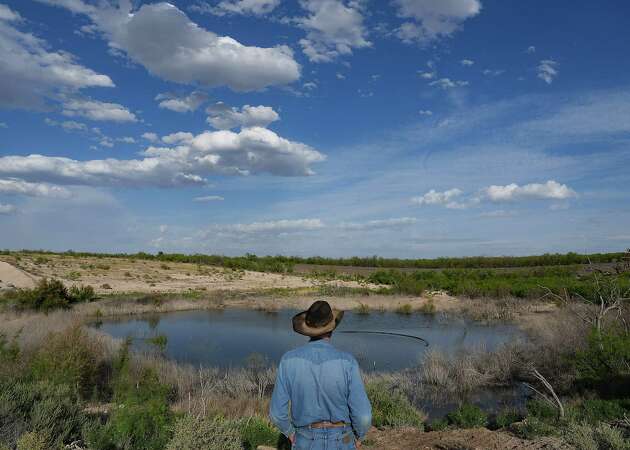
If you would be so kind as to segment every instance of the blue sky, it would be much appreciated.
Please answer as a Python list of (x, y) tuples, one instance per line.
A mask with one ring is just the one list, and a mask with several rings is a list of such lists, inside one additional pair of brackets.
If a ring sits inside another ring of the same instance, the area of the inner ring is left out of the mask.
[(418, 257), (617, 251), (630, 246), (630, 59), (628, 55), (630, 5), (620, 2), (448, 0), (239, 0), (176, 1), (0, 0), (0, 248), (41, 248), (57, 250), (202, 252), (206, 253)]

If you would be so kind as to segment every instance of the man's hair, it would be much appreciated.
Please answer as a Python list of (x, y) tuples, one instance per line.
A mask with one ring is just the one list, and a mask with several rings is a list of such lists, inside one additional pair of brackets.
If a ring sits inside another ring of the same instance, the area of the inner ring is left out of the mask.
[(331, 338), (333, 333), (332, 331), (329, 332), (315, 337), (311, 337), (310, 341), (317, 341), (326, 338)]

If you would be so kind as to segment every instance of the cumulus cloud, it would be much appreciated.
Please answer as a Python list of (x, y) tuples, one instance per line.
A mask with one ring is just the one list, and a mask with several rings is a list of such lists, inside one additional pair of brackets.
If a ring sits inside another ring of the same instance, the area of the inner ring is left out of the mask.
[(194, 198), (193, 201), (196, 202), (201, 203), (205, 203), (217, 201), (223, 201), (224, 197), (216, 195), (210, 195), (208, 196), (202, 196)]
[(452, 80), (448, 78), (442, 78), (429, 83), (430, 86), (435, 86), (445, 90), (451, 89), (459, 87), (464, 87), (469, 85), (469, 81), (464, 81)]
[(423, 45), (442, 37), (447, 37), (453, 34), (463, 22), (479, 14), (481, 10), (481, 2), (477, 0), (394, 0), (394, 4), (397, 8), (399, 17), (412, 20), (403, 23), (397, 30), (397, 36), (405, 42), (410, 43), (416, 42)]
[(80, 116), (95, 121), (133, 122), (137, 121), (136, 116), (122, 105), (114, 103), (103, 102), (89, 99), (71, 99), (63, 102), (63, 109), (62, 113), (67, 116), (73, 117)]
[(552, 84), (555, 79), (559, 73), (557, 69), (558, 63), (553, 60), (548, 59), (546, 60), (542, 60), (537, 67), (537, 74), (538, 78), (542, 80), (548, 84)]
[(245, 224), (240, 224), (216, 225), (214, 228), (221, 231), (237, 233), (238, 234), (254, 234), (277, 233), (285, 233), (316, 230), (324, 228), (325, 224), (319, 219), (311, 218), (312, 219), (281, 220), (262, 222), (256, 222)]
[(15, 195), (22, 195), (36, 197), (43, 197), (66, 198), (70, 197), (71, 193), (68, 189), (46, 183), (31, 183), (23, 180), (13, 178), (11, 179), (0, 179), (0, 194)]
[(348, 230), (369, 230), (376, 229), (397, 228), (416, 224), (418, 220), (412, 217), (402, 217), (400, 218), (395, 218), (372, 220), (365, 222), (355, 222), (343, 223), (339, 225), (340, 228)]
[(189, 144), (193, 142), (194, 136), (191, 132), (176, 132), (162, 137), (162, 141), (167, 144), (174, 145), (185, 144)]
[(0, 215), (9, 215), (15, 213), (17, 210), (15, 206), (11, 204), (6, 204), (0, 203)]
[(225, 130), (211, 132), (207, 131), (196, 136), (189, 142), (178, 139), (176, 147), (150, 147), (145, 150), (143, 159), (109, 159), (81, 161), (68, 158), (37, 155), (0, 157), (0, 176), (17, 177), (28, 181), (47, 182), (58, 184), (104, 186), (158, 186), (167, 187), (206, 184), (205, 177), (213, 174), (236, 175), (250, 175), (266, 173), (281, 176), (303, 176), (313, 174), (311, 166), (315, 163), (325, 160), (325, 156), (308, 145), (284, 139), (268, 129), (254, 127), (244, 129), (237, 133)]
[(209, 87), (226, 86), (236, 91), (249, 91), (262, 89), (269, 86), (288, 84), (300, 78), (300, 67), (293, 57), (292, 51), (286, 44), (268, 48), (244, 45), (229, 36), (220, 36), (201, 27), (189, 19), (185, 13), (172, 4), (164, 2), (145, 4), (134, 10), (130, 1), (120, 2), (118, 8), (104, 1), (97, 5), (89, 4), (81, 0), (38, 0), (45, 3), (64, 7), (78, 14), (87, 15), (108, 41), (111, 49), (115, 52), (126, 54), (129, 58), (145, 67), (149, 72), (163, 79), (184, 84), (198, 84)]
[(526, 51), (526, 53), (531, 54), (537, 53), (536, 52), (536, 47), (534, 46), (529, 46)]
[(433, 114), (434, 113), (430, 110), (419, 110), (419, 114), (423, 116), (432, 116)]
[(367, 39), (367, 31), (363, 22), (362, 2), (358, 1), (330, 0), (301, 0), (300, 5), (309, 12), (308, 16), (291, 20), (307, 32), (307, 36), (299, 41), (304, 52), (311, 62), (320, 63), (331, 62), (340, 56), (352, 54), (353, 49), (368, 47), (372, 45)]
[(46, 106), (47, 100), (56, 99), (59, 94), (73, 92), (89, 87), (113, 87), (114, 83), (107, 75), (99, 74), (79, 64), (73, 55), (64, 51), (52, 51), (46, 41), (19, 29), (23, 21), (22, 17), (5, 5), (0, 5), (0, 70), (0, 108), (42, 109)]
[(146, 132), (141, 135), (141, 137), (144, 139), (150, 142), (155, 142), (159, 140), (159, 138), (157, 134), (152, 132)]
[(279, 115), (273, 108), (266, 106), (254, 106), (246, 105), (239, 109), (228, 105), (222, 102), (218, 102), (205, 110), (208, 115), (207, 122), (217, 129), (224, 130), (236, 128), (261, 127), (266, 127), (270, 124), (280, 119)]
[(420, 71), (419, 74), (421, 78), (429, 80), (430, 79), (434, 79), (436, 76), (436, 72), (432, 71), (431, 72), (427, 71)]
[(465, 192), (457, 188), (452, 189), (441, 192), (432, 189), (423, 195), (411, 198), (411, 202), (420, 206), (427, 205), (435, 205), (444, 206), (450, 209), (461, 209), (465, 205), (456, 200)]
[(47, 125), (60, 127), (64, 130), (69, 132), (74, 131), (87, 131), (87, 126), (82, 123), (74, 121), (64, 121), (60, 122), (49, 118), (45, 118), (44, 121)]
[(470, 66), (474, 65), (474, 61), (469, 59), (464, 59), (460, 61), (463, 66)]
[(168, 109), (172, 111), (181, 113), (188, 112), (194, 112), (204, 103), (208, 100), (208, 96), (205, 92), (199, 91), (192, 91), (189, 95), (182, 97), (178, 97), (177, 95), (169, 93), (163, 93), (156, 96), (155, 100), (159, 102), (159, 108)]
[(491, 70), (493, 69), (486, 69), (481, 73), (486, 76), (490, 76), (495, 77), (503, 74), (504, 72), (505, 74), (505, 70), (499, 69)]
[(536, 183), (520, 186), (514, 183), (502, 186), (493, 185), (486, 188), (482, 191), (490, 201), (497, 202), (513, 201), (514, 200), (531, 198), (532, 199), (541, 199), (564, 200), (572, 198), (577, 196), (576, 192), (565, 184), (561, 184), (553, 180), (550, 180), (543, 184)]
[(280, 0), (222, 0), (215, 7), (207, 3), (199, 3), (190, 7), (190, 10), (202, 13), (208, 13), (219, 16), (235, 14), (242, 15), (251, 15), (260, 16), (271, 13), (280, 3)]

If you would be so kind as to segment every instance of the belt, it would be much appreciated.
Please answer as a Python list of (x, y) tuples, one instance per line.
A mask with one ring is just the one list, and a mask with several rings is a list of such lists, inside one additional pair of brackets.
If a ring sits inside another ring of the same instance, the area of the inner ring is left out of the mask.
[(312, 429), (319, 429), (340, 428), (345, 427), (347, 424), (344, 422), (336, 422), (322, 421), (320, 422), (316, 422), (309, 425), (308, 427)]

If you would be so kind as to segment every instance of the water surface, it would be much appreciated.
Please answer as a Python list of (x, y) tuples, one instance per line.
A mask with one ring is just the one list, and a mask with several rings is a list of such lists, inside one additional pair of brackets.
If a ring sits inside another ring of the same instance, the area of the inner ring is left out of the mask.
[[(197, 366), (238, 367), (245, 365), (252, 354), (261, 355), (271, 363), (277, 363), (286, 351), (306, 343), (309, 339), (292, 332), (291, 319), (295, 311), (281, 311), (274, 313), (241, 309), (186, 311), (108, 319), (100, 325), (101, 330), (117, 338), (132, 337), (134, 348), (143, 350), (154, 348), (149, 342), (150, 338), (162, 335), (168, 339), (164, 350), (165, 356), (176, 361)], [(482, 347), (490, 351), (504, 343), (524, 337), (514, 325), (504, 324), (485, 325), (455, 318), (446, 318), (440, 315), (377, 313), (362, 316), (348, 311), (333, 338), (334, 345), (353, 354), (364, 370), (395, 370), (419, 365), (428, 348), (418, 340), (393, 336), (362, 334), (344, 334), (343, 331), (382, 331), (414, 335), (425, 339), (430, 347), (450, 354)]]

